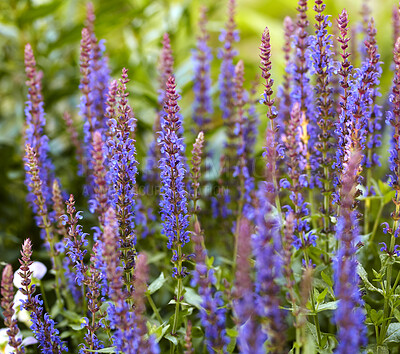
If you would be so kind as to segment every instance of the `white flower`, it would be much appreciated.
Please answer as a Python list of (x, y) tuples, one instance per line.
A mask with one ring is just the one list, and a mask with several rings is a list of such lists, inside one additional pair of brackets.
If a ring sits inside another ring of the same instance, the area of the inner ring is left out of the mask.
[(1, 346), (8, 342), (8, 336), (6, 332), (7, 332), (8, 328), (1, 328), (0, 331), (0, 346)]
[(29, 312), (27, 310), (23, 309), (17, 313), (17, 317), (18, 321), (24, 323), (25, 323), (29, 328), (32, 324)]
[[(47, 268), (42, 262), (36, 261), (30, 265), (29, 269), (33, 272), (32, 274), (32, 278), (40, 280), (41, 279), (42, 279), (47, 272)], [(18, 289), (22, 287), (22, 283), (21, 285), (22, 280), (21, 276), (18, 274), (21, 270), (17, 270), (14, 274), (14, 278), (13, 282), (15, 287), (18, 288)]]

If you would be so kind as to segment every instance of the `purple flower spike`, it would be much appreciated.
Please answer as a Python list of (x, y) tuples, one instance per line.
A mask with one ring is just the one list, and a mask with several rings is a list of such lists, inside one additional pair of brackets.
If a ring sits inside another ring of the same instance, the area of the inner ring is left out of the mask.
[(173, 277), (185, 277), (186, 273), (184, 269), (180, 267), (184, 258), (181, 251), (182, 246), (189, 242), (189, 233), (187, 229), (189, 225), (187, 203), (187, 193), (184, 187), (185, 168), (184, 157), (184, 149), (183, 138), (179, 138), (182, 122), (178, 113), (180, 109), (177, 102), (179, 96), (176, 92), (176, 86), (175, 79), (172, 75), (168, 80), (167, 85), (165, 110), (166, 114), (162, 123), (162, 129), (158, 141), (161, 148), (162, 157), (159, 165), (161, 172), (160, 176), (162, 183), (161, 191), (162, 199), (160, 203), (163, 226), (163, 234), (168, 237), (167, 247), (173, 251), (172, 261), (174, 265)]
[[(338, 171), (337, 176), (334, 180), (335, 187), (341, 184), (339, 178), (344, 168), (344, 164), (348, 158), (346, 155), (346, 147), (348, 139), (348, 130), (350, 123), (351, 116), (350, 115), (350, 106), (349, 102), (351, 97), (350, 82), (352, 70), (352, 66), (349, 60), (350, 54), (348, 50), (348, 43), (350, 39), (348, 35), (348, 22), (349, 22), (347, 13), (344, 8), (337, 21), (340, 32), (340, 36), (336, 39), (340, 44), (340, 48), (342, 51), (340, 54), (342, 58), (341, 66), (338, 74), (341, 76), (340, 85), (342, 87), (341, 100), (340, 105), (341, 109), (335, 132), (338, 139), (336, 155), (336, 161), (333, 166), (334, 169)], [(334, 198), (335, 202), (339, 202), (339, 195), (335, 193)]]
[(366, 344), (366, 335), (365, 316), (361, 308), (363, 304), (358, 284), (359, 280), (357, 271), (356, 245), (359, 238), (359, 232), (356, 212), (353, 208), (355, 197), (357, 193), (356, 189), (357, 183), (357, 175), (361, 159), (360, 153), (358, 151), (351, 153), (341, 178), (342, 184), (340, 199), (341, 200), (340, 213), (336, 227), (336, 236), (340, 243), (339, 249), (334, 264), (335, 287), (334, 288), (335, 294), (339, 301), (338, 309), (335, 312), (334, 317), (335, 321), (339, 328), (338, 335), (338, 345), (336, 352), (340, 354), (348, 353), (359, 350), (361, 346)]
[[(116, 111), (113, 116), (110, 104), (108, 109), (109, 119), (108, 123), (110, 130), (110, 137), (107, 142), (109, 159), (108, 163), (109, 167), (110, 191), (110, 202), (113, 208), (115, 208), (120, 229), (120, 233), (123, 265), (126, 273), (129, 273), (134, 267), (135, 248), (136, 238), (134, 231), (135, 225), (134, 221), (136, 204), (135, 200), (136, 196), (136, 192), (135, 188), (136, 182), (137, 166), (135, 144), (133, 136), (135, 128), (135, 120), (131, 108), (128, 104), (128, 92), (126, 92), (126, 85), (129, 81), (127, 74), (127, 69), (124, 68), (117, 93), (118, 102), (116, 106)], [(115, 91), (115, 83), (111, 83), (110, 88), (110, 92)]]
[(32, 273), (29, 268), (32, 263), (31, 259), (32, 251), (32, 245), (30, 240), (26, 239), (24, 242), (21, 253), (22, 257), (20, 260), (21, 265), (19, 274), (22, 279), (22, 286), (21, 291), (26, 297), (23, 303), (23, 308), (27, 310), (30, 314), (32, 323), (31, 329), (39, 343), (39, 347), (42, 354), (60, 354), (68, 350), (66, 346), (66, 343), (62, 342), (59, 336), (59, 332), (55, 327), (55, 323), (43, 309), (43, 301), (41, 300), (39, 295), (34, 296), (35, 290), (35, 285), (33, 284), (31, 279)]
[(206, 132), (210, 123), (213, 110), (211, 95), (211, 87), (210, 66), (212, 58), (211, 50), (208, 46), (209, 35), (206, 28), (207, 23), (206, 12), (206, 8), (202, 6), (199, 24), (200, 29), (200, 33), (197, 39), (197, 47), (193, 54), (194, 66), (194, 79), (193, 77), (194, 84), (193, 88), (195, 95), (193, 106), (193, 120), (197, 126), (195, 131), (196, 133), (201, 130)]
[(257, 195), (259, 204), (255, 211), (255, 220), (257, 227), (257, 232), (252, 235), (252, 243), (254, 256), (256, 261), (255, 265), (256, 269), (256, 290), (259, 296), (258, 303), (261, 307), (261, 316), (268, 318), (266, 330), (269, 340), (270, 351), (276, 353), (285, 351), (285, 341), (284, 334), (285, 330), (284, 319), (284, 313), (279, 309), (280, 303), (279, 296), (280, 288), (276, 281), (281, 275), (282, 265), (280, 255), (282, 252), (282, 248), (280, 232), (280, 220), (274, 214), (274, 210), (271, 201), (274, 202), (274, 199), (270, 200), (270, 194), (267, 189), (267, 185), (263, 184)]
[(21, 339), (17, 337), (19, 330), (17, 323), (17, 320), (13, 317), (15, 313), (13, 306), (14, 306), (13, 300), (14, 296), (13, 277), (13, 272), (11, 264), (7, 264), (3, 270), (1, 282), (1, 293), (2, 297), (1, 302), (1, 306), (3, 310), (4, 322), (5, 326), (8, 328), (7, 333), (9, 339), (8, 343), (10, 347), (14, 348), (16, 354), (21, 354), (25, 353), (24, 347), (21, 345), (22, 341)]
[(258, 321), (259, 317), (263, 315), (263, 307), (259, 302), (261, 299), (255, 291), (253, 282), (251, 278), (251, 271), (252, 267), (249, 260), (252, 252), (251, 239), (252, 226), (246, 218), (239, 219), (239, 237), (235, 285), (233, 307), (238, 322), (239, 328), (238, 342), (241, 353), (250, 354), (261, 354), (265, 352), (264, 347), (264, 343), (267, 338), (266, 334), (262, 331), (260, 323)]
[[(44, 128), (46, 124), (45, 114), (43, 108), (42, 85), (41, 81), (42, 77), (42, 73), (37, 71), (35, 58), (30, 44), (25, 45), (25, 68), (27, 79), (26, 84), (28, 88), (28, 95), (25, 110), (26, 122), (24, 135), (25, 145), (30, 145), (37, 157), (38, 166), (40, 170), (40, 179), (42, 182), (42, 190), (44, 202), (47, 206), (51, 206), (51, 194), (53, 166), (48, 156), (49, 150), (48, 143), (49, 139), (44, 133)], [(25, 183), (28, 187), (29, 193), (27, 197), (35, 214), (38, 211), (37, 206), (34, 202), (35, 198), (34, 193), (30, 186), (32, 181), (27, 173)]]
[(208, 269), (206, 263), (207, 252), (204, 246), (204, 240), (199, 222), (197, 220), (194, 225), (194, 234), (193, 239), (196, 258), (196, 264), (191, 283), (192, 286), (198, 286), (199, 290), (199, 294), (202, 298), (200, 314), (200, 319), (202, 324), (205, 329), (205, 335), (207, 347), (211, 353), (212, 350), (221, 350), (225, 351), (229, 340), (226, 333), (226, 310), (223, 306), (224, 303), (222, 293), (215, 289), (216, 278), (212, 275), (212, 270)]
[(238, 42), (239, 38), (238, 32), (236, 29), (236, 25), (234, 17), (236, 5), (236, 0), (228, 0), (228, 19), (225, 28), (221, 33), (219, 39), (223, 44), (223, 46), (218, 53), (218, 57), (222, 60), (219, 78), (220, 100), (220, 107), (222, 111), (222, 115), (223, 119), (228, 120), (227, 124), (229, 125), (229, 120), (233, 118), (233, 103), (235, 99), (235, 95), (233, 82), (235, 74), (234, 69), (233, 58), (237, 55), (237, 51), (234, 48), (234, 42)]

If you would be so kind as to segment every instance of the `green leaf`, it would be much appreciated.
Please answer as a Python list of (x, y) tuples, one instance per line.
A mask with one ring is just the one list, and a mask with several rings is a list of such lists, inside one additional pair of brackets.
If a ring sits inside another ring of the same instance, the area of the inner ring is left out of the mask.
[(227, 348), (228, 353), (233, 353), (234, 349), (235, 350), (237, 339), (236, 337), (231, 337), (231, 340), (228, 345)]
[(72, 321), (82, 323), (82, 316), (72, 311), (71, 311), (64, 309), (62, 312), (63, 316), (69, 320)]
[(366, 289), (370, 291), (373, 291), (378, 292), (383, 295), (383, 293), (382, 289), (379, 289), (377, 288), (369, 281), (367, 272), (366, 271), (361, 264), (358, 264), (357, 267), (357, 272), (358, 274), (361, 278), (363, 282)]
[(178, 341), (176, 337), (172, 336), (171, 334), (167, 334), (166, 336), (165, 334), (165, 338), (169, 340), (171, 342), (176, 346), (178, 345)]
[(168, 330), (170, 328), (170, 324), (164, 323), (163, 324), (159, 326), (154, 329), (152, 328), (149, 332), (150, 336), (151, 334), (155, 334), (156, 336), (156, 341), (157, 343), (163, 338), (165, 334)]
[(326, 287), (317, 297), (317, 299), (316, 299), (318, 303), (319, 303), (323, 302), (328, 292), (328, 290)]
[(394, 315), (397, 321), (400, 322), (400, 310), (396, 308), (394, 310)]
[(376, 345), (371, 345), (367, 347), (367, 354), (389, 354), (389, 350), (387, 346), (378, 345), (374, 344)]
[(236, 337), (238, 336), (238, 332), (236, 328), (237, 327), (234, 327), (226, 329), (226, 332), (229, 337)]
[(387, 330), (385, 342), (389, 342), (400, 343), (400, 323), (390, 323)]
[(164, 276), (163, 272), (161, 272), (159, 277), (156, 279), (150, 284), (146, 293), (147, 293), (150, 295), (151, 295), (160, 289), (167, 280)]
[(369, 313), (370, 318), (374, 325), (378, 326), (379, 325), (383, 322), (383, 312), (382, 310), (376, 311), (375, 309), (371, 309), (371, 310)]
[(189, 288), (185, 287), (186, 292), (185, 293), (184, 298), (187, 303), (194, 306), (199, 309), (201, 309), (202, 297), (195, 292), (192, 288)]
[(68, 326), (75, 331), (79, 331), (83, 329), (81, 325), (82, 324), (69, 324)]
[(333, 286), (333, 282), (331, 278), (332, 277), (330, 277), (325, 273), (322, 271), (321, 274), (322, 279), (324, 280), (329, 287), (332, 287)]
[(337, 301), (331, 301), (324, 304), (319, 305), (316, 311), (316, 312), (320, 312), (328, 310), (333, 310), (337, 309), (339, 300), (335, 300)]

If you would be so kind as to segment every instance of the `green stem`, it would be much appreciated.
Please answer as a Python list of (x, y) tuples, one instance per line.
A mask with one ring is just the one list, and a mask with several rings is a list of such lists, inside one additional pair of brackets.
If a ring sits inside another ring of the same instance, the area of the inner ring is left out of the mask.
[(41, 291), (42, 298), (44, 303), (45, 309), (48, 314), (50, 314), (50, 309), (48, 304), (47, 299), (44, 288), (42, 280), (39, 280), (40, 287)]
[[(367, 171), (366, 182), (367, 196), (366, 194), (367, 199), (365, 201), (364, 220), (364, 233), (366, 236), (369, 232), (369, 220), (370, 218), (369, 213), (370, 215), (371, 200), (367, 197), (370, 195), (372, 172), (370, 167)], [(368, 151), (368, 157), (369, 161), (371, 159), (370, 155), (370, 151)]]
[[(177, 255), (178, 260), (177, 267), (177, 290), (176, 303), (173, 324), (172, 331), (171, 335), (175, 336), (177, 331), (178, 323), (180, 308), (181, 299), (183, 287), (181, 275), (182, 271), (182, 246), (180, 243), (180, 232), (178, 228), (176, 237), (177, 241), (177, 249), (178, 257)], [(175, 344), (171, 342), (170, 351), (171, 354), (175, 353)], [(179, 225), (178, 215), (176, 217), (176, 225)]]
[[(384, 319), (385, 319), (382, 325), (382, 328), (380, 342), (381, 345), (384, 341), (388, 327), (390, 323), (390, 319), (386, 320), (389, 316), (389, 309), (390, 305), (389, 303), (391, 292), (392, 269), (392, 265), (393, 264), (389, 263), (387, 268), (386, 287), (385, 295), (384, 300)], [(393, 234), (391, 237), (391, 241), (389, 251), (391, 253), (393, 252), (395, 245), (395, 238)], [(396, 231), (398, 222), (397, 223), (397, 219), (394, 223), (394, 231), (395, 229)]]
[(158, 309), (155, 304), (150, 294), (148, 293), (146, 293), (146, 296), (151, 307), (157, 319), (162, 325), (163, 321), (158, 310)]
[(384, 205), (383, 203), (383, 199), (380, 200), (380, 205), (378, 213), (376, 217), (374, 225), (372, 231), (369, 241), (369, 244), (372, 245), (374, 238), (376, 234), (377, 229), (381, 220), (380, 219), (383, 209)]
[[(322, 345), (322, 339), (319, 321), (316, 311), (314, 296), (314, 287), (315, 286), (311, 285), (311, 297), (310, 295), (311, 301), (312, 310), (313, 312), (314, 322), (316, 329), (318, 341), (318, 345), (320, 349)], [(306, 263), (306, 267), (310, 266), (309, 265), (309, 258), (308, 253), (306, 247), (303, 251), (304, 256)], [(303, 233), (300, 234), (301, 239), (303, 246), (305, 243)]]
[[(329, 240), (330, 232), (330, 217), (329, 213), (330, 203), (330, 195), (328, 191), (330, 187), (329, 182), (329, 170), (328, 166), (324, 166), (324, 175), (325, 179), (324, 184), (324, 194), (323, 198), (324, 208), (323, 218), (324, 222), (325, 238), (325, 249), (326, 253), (325, 260), (328, 264), (329, 260), (329, 255), (330, 249), (329, 244), (330, 238)], [(323, 158), (324, 162), (326, 159), (326, 149), (324, 149)]]
[(234, 240), (234, 250), (233, 259), (232, 274), (235, 274), (236, 270), (237, 262), (238, 249), (239, 229), (240, 221), (242, 214), (244, 203), (244, 180), (241, 186), (242, 191), (241, 194), (238, 205), (238, 214), (237, 214), (235, 231)]
[(59, 304), (62, 304), (63, 302), (61, 295), (60, 288), (60, 280), (62, 280), (60, 276), (60, 266), (58, 257), (55, 256), (54, 249), (54, 241), (53, 236), (51, 233), (51, 225), (49, 221), (48, 220), (46, 215), (42, 215), (42, 220), (46, 234), (46, 239), (49, 244), (50, 252), (50, 257), (53, 263), (55, 274), (55, 290), (57, 299)]

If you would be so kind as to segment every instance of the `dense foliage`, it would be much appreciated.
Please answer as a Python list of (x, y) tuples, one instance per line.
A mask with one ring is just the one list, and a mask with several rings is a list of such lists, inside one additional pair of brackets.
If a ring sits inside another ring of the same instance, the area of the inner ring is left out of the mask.
[[(46, 73), (39, 70), (31, 43), (26, 44), (24, 54), (27, 93), (23, 134), (25, 175), (23, 191), (41, 237), (26, 238), (20, 249), (19, 270), (4, 262), (1, 286), (1, 307), (5, 325), (0, 340), (5, 352), (78, 353), (214, 353), (323, 353), (392, 352), (400, 343), (399, 279), (400, 177), (400, 8), (393, 8), (393, 57), (384, 67), (378, 47), (375, 22), (367, 2), (363, 3), (361, 23), (353, 23), (346, 9), (331, 18), (323, 0), (298, 0), (296, 18), (284, 18), (284, 74), (278, 85), (274, 81), (274, 53), (268, 26), (260, 36), (258, 76), (247, 85), (245, 65), (236, 48), (241, 39), (236, 20), (237, 1), (227, 0), (227, 21), (219, 36), (220, 44), (215, 58), (210, 36), (207, 9), (203, 6), (198, 15), (198, 31), (191, 61), (192, 94), (181, 97), (173, 46), (168, 32), (158, 38), (162, 46), (156, 68), (158, 89), (148, 95), (136, 87), (137, 94), (152, 97), (146, 112), (153, 118), (151, 139), (144, 138), (129, 92), (128, 69), (122, 67), (119, 79), (112, 78), (106, 43), (96, 37), (94, 5), (88, 3), (80, 44), (79, 106), (65, 110), (63, 128), (73, 160), (53, 152), (58, 142), (49, 140), (43, 82)], [(393, 80), (389, 88), (381, 84), (384, 69)], [(213, 69), (215, 61), (219, 64), (217, 76)], [(263, 139), (261, 155), (257, 144)], [(179, 105), (186, 100), (183, 111)]]

